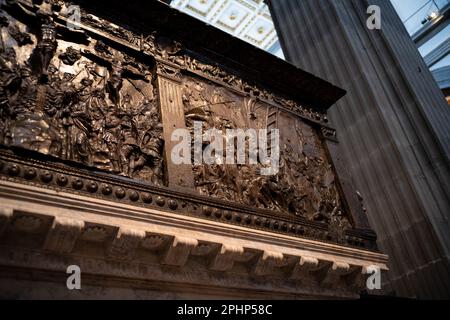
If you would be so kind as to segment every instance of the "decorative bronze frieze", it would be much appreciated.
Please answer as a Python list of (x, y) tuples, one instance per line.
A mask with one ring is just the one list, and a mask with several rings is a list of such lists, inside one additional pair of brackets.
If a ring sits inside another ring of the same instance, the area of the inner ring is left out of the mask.
[(257, 173), (264, 167), (260, 164), (254, 166), (244, 165), (216, 165), (196, 164), (193, 169), (196, 189), (202, 194), (233, 201), (252, 206), (304, 217), (309, 220), (329, 222), (333, 218), (338, 218), (344, 224), (349, 223), (344, 217), (343, 208), (332, 166), (326, 154), (324, 145), (316, 129), (291, 114), (283, 112), (260, 100), (244, 96), (213, 83), (191, 77), (183, 77), (183, 101), (187, 127), (193, 132), (193, 121), (202, 122), (204, 129), (215, 128), (224, 132), (228, 129), (269, 129), (278, 128), (280, 132), (280, 170), (276, 175), (266, 176)]
[[(2, 65), (2, 105), (1, 116), (2, 134), (0, 143), (9, 146), (18, 146), (60, 158), (79, 162), (89, 166), (116, 174), (150, 181), (156, 184), (164, 184), (162, 152), (163, 144), (159, 108), (157, 104), (156, 90), (152, 84), (153, 75), (152, 70), (123, 53), (105, 45), (102, 41), (92, 41), (88, 46), (58, 39), (58, 46), (62, 52), (58, 57), (56, 51), (55, 28), (43, 23), (41, 32), (36, 36), (37, 45), (23, 47), (21, 52), (17, 52), (13, 47), (8, 47), (1, 53)], [(28, 61), (20, 63), (16, 54), (31, 56)]]
[[(41, 2), (10, 0), (2, 9), (1, 17), (0, 80), (0, 111), (1, 177), (8, 180), (69, 192), (210, 219), (233, 224), (371, 249), (375, 249), (375, 237), (371, 232), (356, 230), (323, 139), (336, 140), (336, 132), (327, 126), (326, 110), (307, 105), (260, 84), (258, 79), (248, 79), (239, 72), (192, 51), (179, 42), (162, 36), (163, 30), (155, 30), (146, 35), (119, 26), (81, 10), (80, 21), (73, 21), (67, 10), (68, 2), (53, 0)], [(261, 166), (196, 164), (180, 166), (171, 162), (172, 134), (175, 129), (184, 128), (193, 131), (193, 121), (200, 121), (205, 128), (230, 129), (280, 129), (280, 170), (275, 176), (260, 175)]]
[(348, 246), (370, 250), (376, 250), (375, 235), (367, 230), (347, 229), (342, 226), (342, 221), (334, 220), (329, 223), (310, 221), (304, 218), (284, 214), (230, 202), (215, 198), (175, 190), (170, 188), (153, 185), (125, 177), (120, 179), (103, 172), (93, 172), (70, 162), (59, 160), (53, 157), (18, 149), (8, 149), (0, 148), (0, 180), (20, 183), (63, 192), (83, 195), (116, 202), (213, 220), (223, 223), (231, 224), (304, 238), (337, 243)]

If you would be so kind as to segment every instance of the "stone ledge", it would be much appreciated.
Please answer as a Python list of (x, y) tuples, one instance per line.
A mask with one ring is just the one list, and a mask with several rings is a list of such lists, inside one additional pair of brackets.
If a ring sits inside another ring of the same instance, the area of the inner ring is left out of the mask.
[[(240, 288), (275, 291), (284, 291), (297, 294), (354, 297), (365, 284), (363, 272), (370, 264), (386, 270), (387, 257), (382, 254), (258, 231), (187, 217), (182, 218), (160, 211), (123, 206), (117, 207), (106, 201), (67, 195), (45, 190), (2, 182), (0, 189), (8, 188), (10, 192), (26, 191), (27, 199), (15, 200), (0, 197), (2, 208), (0, 212), (0, 244), (3, 248), (0, 255), (0, 266), (27, 268), (57, 272), (64, 272), (68, 262), (75, 264), (79, 263), (82, 270), (95, 277), (123, 277), (131, 279), (149, 279), (171, 283), (203, 284), (220, 288)], [(27, 237), (34, 240), (27, 243)], [(258, 278), (264, 279), (264, 285)]]
[[(76, 170), (60, 163), (56, 164), (49, 162), (56, 160), (51, 157), (36, 154), (40, 160), (34, 160), (30, 164), (27, 157), (21, 156), (6, 150), (0, 150), (0, 180), (10, 183), (17, 183), (40, 188), (61, 194), (65, 194), (74, 198), (87, 196), (96, 199), (103, 199), (112, 205), (121, 206), (133, 205), (135, 211), (145, 208), (197, 217), (231, 225), (238, 225), (248, 228), (263, 230), (273, 233), (283, 234), (299, 238), (306, 238), (312, 240), (347, 246), (363, 250), (378, 251), (376, 247), (376, 236), (371, 230), (350, 228), (345, 230), (340, 239), (335, 232), (330, 232), (329, 226), (320, 222), (310, 221), (303, 218), (263, 209), (254, 208), (233, 202), (182, 192), (168, 188), (159, 187), (125, 179), (113, 178), (87, 170)], [(22, 195), (11, 193), (10, 197), (18, 197)], [(4, 190), (4, 196), (8, 195), (9, 190)]]

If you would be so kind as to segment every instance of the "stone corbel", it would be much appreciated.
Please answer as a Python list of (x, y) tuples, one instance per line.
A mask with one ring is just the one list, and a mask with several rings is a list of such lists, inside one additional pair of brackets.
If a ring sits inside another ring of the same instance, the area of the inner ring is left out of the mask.
[[(45, 240), (40, 248), (31, 247), (39, 257), (48, 255), (52, 257), (59, 255), (65, 259), (73, 256), (75, 246), (77, 258), (83, 256), (87, 246), (93, 245), (102, 250), (95, 251), (96, 259), (104, 259), (124, 263), (128, 266), (144, 264), (148, 263), (147, 254), (135, 255), (146, 250), (151, 257), (150, 265), (161, 264), (165, 266), (162, 270), (169, 268), (169, 273), (176, 272), (203, 272), (214, 278), (219, 271), (221, 276), (245, 273), (247, 277), (260, 276), (269, 281), (282, 279), (300, 288), (331, 289), (348, 290), (357, 293), (363, 288), (371, 267), (378, 267), (382, 270), (386, 269), (385, 264), (374, 259), (357, 260), (350, 262), (332, 253), (325, 255), (321, 252), (309, 251), (303, 255), (303, 251), (284, 250), (279, 246), (271, 246), (265, 250), (251, 242), (235, 241), (230, 235), (208, 241), (205, 237), (185, 236), (189, 231), (180, 227), (175, 230), (168, 231), (149, 222), (132, 226), (122, 221), (99, 220), (83, 219), (83, 215), (73, 211), (63, 212), (63, 209), (29, 212), (9, 208), (0, 208), (0, 230), (6, 231), (0, 239), (1, 246), (8, 237), (6, 244), (10, 246), (16, 237), (28, 238), (27, 246), (38, 236)], [(191, 255), (196, 264), (195, 271), (190, 266), (186, 266)], [(10, 259), (7, 255), (3, 255), (3, 259)], [(237, 264), (246, 268), (236, 268)], [(41, 268), (41, 264), (34, 267)]]
[(223, 244), (211, 263), (210, 269), (214, 271), (227, 271), (233, 268), (234, 262), (240, 257), (244, 254), (244, 248), (241, 246), (235, 246), (227, 245)]
[(82, 221), (69, 218), (59, 217), (55, 217), (52, 224), (51, 228), (46, 238), (44, 245), (44, 250), (54, 252), (54, 253), (65, 254), (72, 252), (76, 242), (84, 228), (84, 222)]
[(302, 256), (299, 261), (294, 267), (291, 275), (291, 279), (298, 280), (308, 279), (310, 277), (309, 272), (317, 269), (319, 265), (319, 263), (318, 259), (310, 257)]
[(269, 275), (273, 273), (275, 268), (278, 268), (283, 266), (284, 261), (284, 257), (282, 253), (280, 252), (276, 252), (264, 251), (264, 252), (256, 264), (254, 269), (254, 273), (259, 276)]
[(348, 286), (350, 287), (359, 288), (363, 288), (365, 285), (366, 280), (367, 276), (364, 272), (363, 273), (364, 269), (362, 266), (358, 266), (352, 265), (348, 274), (343, 276), (343, 278)]
[(350, 270), (350, 265), (347, 263), (340, 262), (334, 261), (336, 262), (324, 262), (322, 267), (314, 273), (317, 281), (320, 285), (328, 287), (333, 286), (339, 283), (343, 279), (342, 277), (349, 274)]
[(120, 228), (119, 231), (110, 246), (108, 252), (108, 257), (121, 260), (129, 260), (133, 258), (135, 251), (146, 236), (144, 231), (138, 231), (124, 228)]
[(13, 209), (7, 208), (0, 208), (0, 237), (6, 229), (10, 222), (13, 215)]
[(192, 238), (188, 238), (180, 237), (175, 236), (172, 241), (162, 261), (163, 264), (167, 265), (176, 266), (180, 266), (180, 267), (185, 265), (190, 255), (192, 249), (198, 245), (198, 240)]

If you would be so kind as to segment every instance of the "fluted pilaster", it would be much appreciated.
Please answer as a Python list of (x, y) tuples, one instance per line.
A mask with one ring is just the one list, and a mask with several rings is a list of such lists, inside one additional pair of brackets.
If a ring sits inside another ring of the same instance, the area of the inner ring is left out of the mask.
[[(330, 118), (337, 130), (340, 143), (339, 151), (364, 199), (371, 225), (379, 235), (379, 246), (391, 257), (389, 283), (398, 295), (434, 298), (450, 297), (449, 259), (450, 247), (449, 219), (450, 211), (450, 171), (449, 167), (450, 151), (450, 111), (439, 89), (389, 1), (385, 0), (313, 0), (277, 0), (268, 2), (277, 27), (286, 58), (301, 68), (320, 76), (347, 90), (348, 94), (331, 109)], [(380, 5), (382, 19), (381, 30), (369, 30), (366, 26), (368, 5)]]

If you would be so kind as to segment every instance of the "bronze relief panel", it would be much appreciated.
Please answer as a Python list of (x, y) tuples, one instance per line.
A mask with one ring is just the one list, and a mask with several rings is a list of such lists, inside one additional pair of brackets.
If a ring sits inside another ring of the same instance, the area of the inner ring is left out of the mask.
[(20, 30), (27, 30), (27, 26), (4, 14), (7, 27), (2, 29), (2, 42), (4, 46), (0, 55), (1, 74), (0, 79), (0, 124), (1, 128), (0, 143), (7, 146), (21, 147), (67, 160), (78, 162), (93, 168), (132, 178), (140, 179), (159, 185), (164, 184), (164, 168), (162, 150), (164, 145), (156, 89), (152, 82), (154, 75), (149, 67), (99, 41), (91, 40), (74, 42), (60, 39), (56, 26), (50, 21), (40, 21), (41, 29), (36, 37), (30, 32), (26, 32), (30, 39), (24, 42), (19, 35)]
[[(187, 127), (194, 138), (194, 121), (201, 122), (203, 131), (214, 128), (220, 130), (224, 135), (222, 139), (226, 140), (225, 129), (267, 129), (270, 136), (270, 129), (279, 129), (280, 162), (279, 171), (273, 175), (261, 175), (262, 164), (251, 165), (247, 164), (216, 164), (194, 163), (193, 167), (195, 188), (200, 194), (243, 204), (248, 206), (275, 211), (289, 215), (300, 216), (312, 221), (320, 221), (328, 223), (334, 220), (340, 224), (348, 224), (338, 189), (338, 184), (323, 141), (319, 134), (318, 130), (298, 117), (285, 112), (254, 97), (248, 96), (206, 80), (195, 77), (184, 77), (182, 84), (183, 101)], [(203, 142), (203, 151), (209, 144)]]
[[(337, 180), (320, 133), (321, 124), (325, 123), (326, 115), (275, 94), (269, 90), (248, 83), (217, 65), (199, 61), (189, 56), (179, 43), (170, 41), (165, 47), (159, 44), (155, 32), (145, 39), (87, 15), (81, 20), (91, 28), (99, 28), (91, 33), (81, 31), (74, 34), (47, 18), (33, 17), (38, 26), (36, 32), (29, 32), (27, 26), (5, 13), (2, 20), (2, 48), (0, 52), (0, 144), (32, 150), (61, 159), (82, 164), (88, 168), (143, 181), (146, 189), (152, 185), (169, 187), (172, 192), (171, 176), (180, 174), (169, 162), (171, 132), (181, 126), (167, 125), (176, 113), (181, 118), (181, 122), (193, 135), (194, 121), (201, 122), (203, 129), (280, 130), (279, 150), (280, 154), (279, 169), (273, 176), (260, 174), (265, 165), (196, 163), (187, 166), (187, 171), (193, 175), (195, 193), (206, 197), (225, 200), (252, 210), (257, 209), (290, 219), (323, 222), (342, 231), (350, 223), (340, 194)], [(122, 51), (125, 39), (133, 48)], [(192, 192), (192, 183), (185, 183), (185, 191)], [(141, 60), (145, 54), (151, 59)]]

